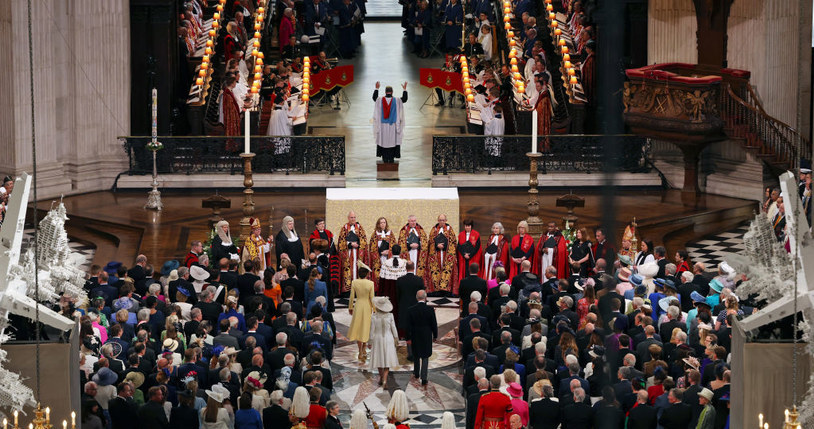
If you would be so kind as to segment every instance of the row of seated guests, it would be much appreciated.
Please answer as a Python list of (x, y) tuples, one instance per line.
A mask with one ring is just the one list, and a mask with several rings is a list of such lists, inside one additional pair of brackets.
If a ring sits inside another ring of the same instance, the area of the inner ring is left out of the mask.
[[(81, 377), (83, 381), (83, 426), (123, 428), (150, 427), (237, 427), (268, 428), (289, 427), (288, 414), (282, 407), (294, 398), (297, 387), (304, 386), (315, 404), (326, 407), (332, 391), (332, 377), (330, 367), (336, 328), (327, 309), (325, 292), (313, 298), (317, 277), (312, 275), (308, 282), (297, 281), (295, 269), (290, 281), (281, 281), (285, 286), (279, 305), (265, 293), (274, 273), (271, 269), (262, 282), (252, 261), (246, 261), (246, 274), (238, 275), (227, 260), (221, 261), (222, 270), (209, 271), (193, 263), (189, 269), (176, 263), (165, 264), (155, 276), (145, 256), (139, 255), (132, 269), (116, 266), (114, 283), (110, 283), (111, 275), (97, 266), (92, 267), (87, 287), (92, 298), (88, 309), (66, 307), (63, 313), (80, 317)], [(295, 298), (295, 290), (305, 296)]]
[(457, 331), (465, 364), (462, 393), (467, 399), (466, 428), (492, 428), (495, 421), (506, 422), (516, 413), (524, 426), (536, 429), (564, 427), (595, 428), (689, 428), (722, 429), (728, 425), (730, 369), (727, 360), (730, 352), (732, 321), (744, 313), (735, 294), (737, 274), (727, 266), (713, 279), (708, 278), (701, 263), (676, 277), (676, 266), (668, 263), (662, 275), (656, 261), (636, 266), (623, 264), (611, 273), (605, 271), (605, 260), (598, 260), (592, 276), (561, 275), (554, 266), (548, 267), (542, 279), (530, 272), (530, 264), (524, 261), (522, 272), (510, 280), (502, 268), (497, 268), (498, 284), (490, 289), (474, 272), (461, 283), (461, 295), (470, 294)]

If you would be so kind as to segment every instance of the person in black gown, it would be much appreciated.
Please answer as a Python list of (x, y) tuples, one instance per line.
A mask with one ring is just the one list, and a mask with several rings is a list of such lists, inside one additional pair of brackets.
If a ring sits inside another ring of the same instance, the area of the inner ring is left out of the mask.
[(579, 228), (576, 233), (575, 241), (572, 244), (571, 252), (569, 255), (569, 262), (572, 266), (576, 263), (580, 265), (580, 277), (587, 277), (593, 265), (593, 260), (591, 248), (591, 243), (588, 239), (587, 230), (584, 228)]
[(300, 238), (297, 234), (294, 227), (294, 219), (290, 216), (286, 216), (283, 220), (281, 229), (275, 237), (276, 247), (276, 254), (278, 269), (280, 268), (281, 254), (287, 254), (290, 260), (298, 270), (301, 268), (304, 257), (304, 250), (302, 242)]

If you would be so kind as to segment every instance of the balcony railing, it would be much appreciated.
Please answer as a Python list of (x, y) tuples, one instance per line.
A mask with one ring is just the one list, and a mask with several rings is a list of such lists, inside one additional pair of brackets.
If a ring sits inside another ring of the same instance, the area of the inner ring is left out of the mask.
[[(343, 175), (345, 171), (345, 136), (292, 136), (288, 137), (252, 136), (250, 144), (252, 152), (256, 154), (252, 166), (253, 173), (302, 173), (322, 173)], [(207, 136), (196, 137), (159, 137), (158, 141), (165, 147), (157, 153), (157, 169), (160, 174), (242, 173), (244, 165), (239, 153), (243, 148), (243, 137)], [(150, 137), (136, 137), (128, 136), (119, 138), (129, 159), (129, 174), (150, 174), (152, 170), (152, 155), (144, 146), (150, 141)], [(230, 139), (240, 149), (236, 151), (227, 150), (227, 143)]]
[[(549, 144), (546, 150), (543, 138), (539, 138), (539, 149), (543, 154), (537, 167), (541, 173), (554, 172), (602, 172), (606, 162), (612, 163), (615, 171), (638, 172), (648, 172), (650, 167), (647, 162), (649, 146), (644, 138), (631, 135), (554, 135), (548, 136)], [(530, 164), (526, 153), (531, 151), (531, 136), (512, 136), (433, 136), (433, 146), (432, 167), (433, 175), (453, 173), (474, 173), (498, 171), (515, 171), (528, 172)], [(606, 144), (615, 145), (616, 150), (610, 158), (606, 158), (604, 148)]]

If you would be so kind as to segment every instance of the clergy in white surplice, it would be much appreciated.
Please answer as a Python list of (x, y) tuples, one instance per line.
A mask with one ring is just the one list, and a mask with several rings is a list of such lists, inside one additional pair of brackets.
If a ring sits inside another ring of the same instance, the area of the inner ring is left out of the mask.
[(403, 132), (405, 121), (402, 100), (406, 98), (406, 81), (403, 85), (405, 95), (400, 99), (393, 97), (393, 88), (388, 85), (385, 89), (385, 96), (380, 98), (376, 97), (378, 90), (378, 81), (377, 83), (377, 89), (374, 95), (375, 105), (373, 119), (373, 128), (377, 150), (376, 157), (381, 156), (384, 163), (393, 163), (395, 159), (400, 157), (400, 147), (402, 142)]

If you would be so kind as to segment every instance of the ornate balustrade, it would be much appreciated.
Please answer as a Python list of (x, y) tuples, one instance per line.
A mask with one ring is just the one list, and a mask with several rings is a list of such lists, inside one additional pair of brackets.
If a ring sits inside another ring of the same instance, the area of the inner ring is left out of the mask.
[[(604, 136), (600, 135), (550, 135), (548, 149), (544, 149), (543, 138), (540, 138), (540, 146), (543, 153), (538, 165), (539, 171), (544, 174), (548, 172), (601, 172), (605, 162), (612, 162), (618, 171), (637, 172), (650, 171), (647, 163), (648, 149), (645, 138), (629, 135)], [(469, 173), (500, 171), (514, 171), (525, 172), (530, 169), (529, 159), (526, 154), (530, 149), (531, 136), (468, 136), (433, 136), (432, 169), (434, 175), (456, 172)], [(604, 158), (604, 144), (615, 144), (621, 149), (612, 160)]]
[[(251, 149), (256, 155), (253, 161), (253, 173), (323, 173), (344, 175), (345, 169), (345, 136), (293, 136), (289, 137), (251, 136)], [(157, 162), (158, 174), (228, 173), (230, 174), (243, 173), (243, 163), (239, 152), (226, 150), (227, 140), (236, 140), (239, 147), (243, 148), (243, 137), (207, 136), (195, 137), (159, 137), (158, 139), (165, 147), (157, 153)], [(127, 136), (119, 137), (129, 161), (129, 175), (150, 174), (152, 166), (151, 153), (144, 147), (151, 137), (140, 137)]]

